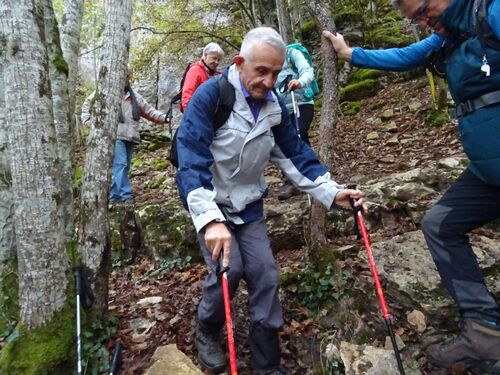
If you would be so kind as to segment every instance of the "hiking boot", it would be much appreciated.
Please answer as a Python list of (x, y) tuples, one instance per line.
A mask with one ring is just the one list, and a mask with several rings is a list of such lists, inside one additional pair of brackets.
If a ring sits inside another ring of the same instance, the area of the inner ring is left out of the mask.
[(290, 375), (290, 374), (287, 370), (280, 366), (281, 367), (277, 367), (268, 369), (261, 370), (257, 370), (253, 373), (256, 375)]
[(219, 332), (215, 333), (210, 333), (204, 332), (198, 325), (195, 341), (198, 354), (198, 358), (201, 366), (216, 373), (222, 373), (226, 371), (226, 358), (220, 344), (219, 336)]
[(285, 183), (281, 190), (278, 194), (277, 196), (279, 200), (285, 200), (290, 198), (295, 195), (298, 195), (300, 192), (296, 187), (289, 183)]
[(445, 368), (450, 368), (457, 363), (466, 367), (478, 367), (488, 372), (488, 374), (500, 374), (500, 330), (496, 330), (485, 326), (478, 322), (470, 319), (466, 319), (460, 323), (461, 333), (457, 336), (449, 341), (442, 343), (429, 346), (427, 350), (426, 355), (430, 363), (438, 367)]

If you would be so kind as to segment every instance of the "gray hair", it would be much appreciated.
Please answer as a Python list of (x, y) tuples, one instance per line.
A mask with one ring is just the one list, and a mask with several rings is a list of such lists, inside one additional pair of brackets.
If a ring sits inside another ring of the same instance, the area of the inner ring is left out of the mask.
[(242, 43), (240, 50), (240, 55), (246, 60), (252, 60), (253, 56), (252, 51), (255, 46), (262, 44), (269, 44), (284, 55), (286, 50), (285, 44), (281, 36), (277, 31), (270, 27), (258, 27), (249, 31), (246, 35)]
[(213, 54), (218, 55), (221, 57), (225, 56), (224, 55), (224, 52), (222, 48), (216, 43), (214, 42), (210, 42), (204, 47), (202, 55), (202, 58), (208, 56), (206, 55)]

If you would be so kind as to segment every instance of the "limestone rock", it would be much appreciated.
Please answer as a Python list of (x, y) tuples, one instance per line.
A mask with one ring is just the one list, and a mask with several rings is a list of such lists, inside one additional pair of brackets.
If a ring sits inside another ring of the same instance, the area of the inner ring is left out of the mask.
[(182, 352), (178, 350), (175, 344), (171, 344), (157, 348), (152, 358), (154, 362), (152, 366), (146, 370), (145, 375), (203, 375), (202, 371), (195, 366), (189, 358)]

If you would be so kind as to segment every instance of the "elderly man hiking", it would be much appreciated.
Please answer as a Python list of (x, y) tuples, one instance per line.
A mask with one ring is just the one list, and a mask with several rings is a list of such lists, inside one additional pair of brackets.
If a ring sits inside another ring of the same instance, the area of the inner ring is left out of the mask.
[[(329, 171), (320, 164), (312, 149), (300, 139), (284, 104), (272, 90), (284, 62), (285, 45), (280, 35), (273, 28), (262, 27), (251, 30), (244, 38), (239, 55), (233, 58), (234, 63), (218, 78), (211, 79), (200, 86), (190, 101), (180, 126), (177, 141), (179, 166), (177, 182), (181, 196), (190, 213), (198, 234), (199, 243), (210, 272), (204, 282), (202, 299), (198, 308), (198, 326), (196, 334), (196, 344), (201, 365), (216, 372), (226, 370), (226, 359), (219, 343), (219, 334), (225, 320), (222, 289), (216, 271), (219, 265), (229, 266), (229, 282), (231, 297), (235, 293), (242, 278), (247, 282), (251, 326), (249, 338), (252, 364), (255, 374), (289, 374), (280, 364), (280, 349), (278, 331), (284, 323), (281, 305), (278, 297), (279, 275), (270, 246), (263, 210), (263, 200), (267, 190), (264, 173), (268, 161), (277, 165), (298, 188), (319, 200), (328, 208), (339, 207), (350, 209), (349, 198), (357, 199), (356, 206), (363, 206), (361, 190), (346, 189), (332, 180)], [(216, 129), (213, 122), (223, 80), (227, 80), (230, 88), (234, 93), (234, 102), (226, 122)]]
[(450, 92), (457, 106), (458, 123), (464, 149), (471, 162), (469, 166), (422, 220), (422, 229), (432, 256), (444, 285), (458, 306), (461, 314), (460, 333), (454, 340), (429, 346), (427, 356), (430, 362), (439, 367), (450, 368), (457, 363), (469, 367), (479, 367), (491, 374), (500, 374), (500, 313), (498, 304), (486, 285), (467, 235), (471, 231), (500, 217), (500, 0), (395, 0), (401, 12), (415, 24), (434, 29), (435, 34), (408, 47), (383, 50), (367, 50), (358, 47), (350, 48), (341, 35), (324, 31), (323, 35), (330, 40), (339, 57), (349, 61), (355, 66), (388, 70), (403, 70), (426, 64), (439, 73), (446, 75)]

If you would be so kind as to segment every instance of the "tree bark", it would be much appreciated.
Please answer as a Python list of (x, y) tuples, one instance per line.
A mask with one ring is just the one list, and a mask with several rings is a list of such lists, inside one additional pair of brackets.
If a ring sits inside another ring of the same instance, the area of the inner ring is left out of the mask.
[(80, 228), (80, 247), (83, 263), (87, 268), (94, 283), (94, 291), (96, 299), (94, 306), (94, 311), (98, 317), (103, 317), (107, 314), (108, 291), (108, 280), (110, 269), (110, 254), (111, 248), (108, 215), (108, 194), (111, 178), (111, 170), (119, 111), (122, 97), (128, 60), (132, 7), (132, 0), (106, 0), (106, 27), (104, 33), (104, 44), (99, 72), (99, 90), (96, 94), (94, 106), (94, 117), (95, 121), (89, 134), (82, 186), (82, 192)]
[(302, 2), (298, 0), (288, 0), (288, 5), (290, 21), (293, 35), (294, 35), (294, 39), (300, 42), (302, 41), (302, 36), (301, 32), (303, 24), (303, 21), (301, 16)]
[(61, 47), (64, 58), (68, 66), (68, 79), (67, 77), (68, 86), (70, 123), (74, 129), (77, 117), (75, 111), (75, 93), (78, 77), (78, 56), (80, 49), (80, 37), (84, 7), (84, 0), (64, 0), (63, 9), (63, 16), (60, 27), (61, 41)]
[[(338, 86), (337, 57), (330, 42), (322, 38), (321, 48), (322, 54), (323, 78), (323, 88), (322, 99), (323, 97), (319, 130), (321, 135), (319, 145), (319, 150), (318, 154), (321, 161), (331, 170), (333, 166), (334, 149), (333, 138), (338, 119)], [(314, 201), (311, 209), (310, 232), (310, 243), (313, 248), (320, 247), (326, 244), (326, 210), (319, 202)], [(319, 33), (326, 29), (335, 32), (335, 25), (330, 16), (329, 2), (322, 0), (306, 0), (306, 3), (313, 17), (315, 18)]]
[[(0, 229), (0, 278), (4, 278), (4, 272), (14, 268), (16, 255), (13, 221), (13, 214), (14, 210), (11, 184), (10, 159), (8, 141), (8, 131), (4, 117), (5, 109), (3, 75), (3, 63), (0, 56)], [(3, 302), (12, 303), (12, 301), (5, 300), (1, 296), (6, 296), (10, 291), (4, 290), (5, 285), (0, 285), (0, 331), (2, 328), (2, 316)]]
[(279, 31), (286, 44), (294, 42), (294, 39), (292, 31), (290, 18), (286, 8), (286, 0), (276, 0), (276, 10), (278, 21)]
[(14, 218), (16, 234), (19, 281), (20, 319), (28, 329), (39, 327), (65, 306), (66, 300), (68, 261), (64, 246), (62, 225), (58, 222), (61, 198), (55, 130), (52, 114), (52, 104), (47, 55), (42, 39), (45, 35), (43, 14), (44, 10), (41, 5), (29, 0), (3, 0), (0, 4), (0, 50), (4, 55), (4, 63), (5, 105), (5, 121), (9, 130), (9, 143), (11, 159), (12, 188), (15, 211)]
[[(51, 0), (41, 0), (40, 3), (44, 8), (45, 34), (46, 45), (49, 62), (49, 74), (52, 94), (53, 108), (53, 115), (55, 127), (57, 143), (57, 151), (61, 175), (61, 195), (62, 199), (61, 210), (61, 218), (64, 229), (65, 239), (66, 244), (72, 238), (74, 231), (74, 214), (73, 195), (72, 191), (73, 185), (73, 163), (74, 147), (73, 136), (74, 132), (71, 122), (71, 118), (69, 105), (68, 84), (68, 66), (63, 57), (59, 37), (59, 33)], [(73, 96), (75, 91), (73, 86)]]

